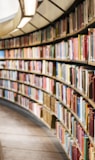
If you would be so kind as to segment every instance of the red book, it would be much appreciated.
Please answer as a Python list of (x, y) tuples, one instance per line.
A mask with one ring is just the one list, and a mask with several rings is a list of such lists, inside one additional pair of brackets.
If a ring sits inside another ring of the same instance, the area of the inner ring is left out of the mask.
[(73, 145), (72, 148), (72, 160), (79, 160), (81, 155), (76, 145)]
[(77, 96), (78, 95), (74, 94), (73, 101), (73, 110), (76, 114), (77, 112)]
[(94, 114), (95, 114), (93, 109), (90, 107), (89, 120), (89, 133), (91, 137), (94, 137)]
[[(95, 63), (95, 28), (93, 28), (93, 60)], [(95, 3), (95, 1), (93, 2)], [(94, 5), (95, 5), (95, 4), (94, 4)]]
[(70, 105), (71, 99), (70, 101), (71, 97), (71, 88), (67, 87), (67, 106), (70, 107)]
[(83, 52), (84, 60), (87, 60), (88, 58), (88, 35), (84, 35), (83, 42)]
[(93, 76), (92, 87), (92, 96), (94, 103), (95, 101), (95, 76)]
[(73, 56), (74, 60), (78, 60), (79, 59), (78, 54), (78, 38), (73, 38), (73, 49), (74, 49), (73, 53), (74, 55)]
[(46, 77), (43, 77), (43, 89), (46, 89)]

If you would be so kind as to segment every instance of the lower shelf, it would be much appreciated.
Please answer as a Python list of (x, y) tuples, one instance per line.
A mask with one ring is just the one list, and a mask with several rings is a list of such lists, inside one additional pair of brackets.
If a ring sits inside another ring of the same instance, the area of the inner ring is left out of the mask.
[[(20, 111), (25, 112), (26, 115), (26, 111), (31, 117), (31, 112), (32, 114), (33, 115), (41, 121), (43, 121), (41, 122), (47, 126), (47, 127), (51, 129), (52, 127), (54, 130), (55, 126), (55, 123), (57, 118), (55, 118), (57, 117), (53, 115), (50, 111), (51, 110), (49, 110), (45, 107), (38, 104), (39, 110), (35, 111), (37, 110), (33, 110), (33, 107), (28, 108), (20, 105), (20, 104), (17, 103), (8, 99), (1, 97), (0, 98), (1, 99), (0, 102), (1, 104), (3, 102), (5, 106), (7, 101), (7, 106), (12, 107), (10, 108), (14, 108), (17, 109), (20, 113)], [(37, 108), (35, 105), (34, 109), (36, 107)]]

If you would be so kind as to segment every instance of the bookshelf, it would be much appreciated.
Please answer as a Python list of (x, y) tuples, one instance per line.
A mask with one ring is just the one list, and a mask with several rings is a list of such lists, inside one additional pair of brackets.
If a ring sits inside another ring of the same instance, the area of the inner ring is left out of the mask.
[(56, 132), (56, 135), (70, 160), (95, 160), (95, 55), (94, 51), (95, 47), (94, 40), (95, 42), (95, 12), (94, 8), (95, 4), (95, 0), (89, 1), (91, 0), (76, 0), (73, 4), (63, 15), (49, 25), (31, 33), (24, 35), (7, 39), (0, 40), (0, 98), (11, 102), (18, 105), (34, 114), (41, 120), (50, 128), (55, 128)]

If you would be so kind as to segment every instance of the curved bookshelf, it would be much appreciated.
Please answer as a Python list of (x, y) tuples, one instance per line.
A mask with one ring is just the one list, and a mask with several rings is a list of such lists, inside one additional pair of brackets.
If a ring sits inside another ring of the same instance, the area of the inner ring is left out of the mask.
[[(73, 160), (75, 156), (77, 160), (88, 160), (86, 156), (91, 157), (88, 159), (95, 160), (95, 95), (95, 53), (94, 54), (95, 47), (94, 40), (95, 42), (95, 12), (93, 8), (94, 4), (90, 6), (90, 0), (82, 0), (80, 1), (76, 1), (63, 16), (59, 17), (58, 19), (47, 26), (35, 32), (26, 34), (27, 35), (7, 39), (3, 40), (0, 40), (0, 82), (0, 97), (20, 106), (25, 108), (25, 105), (27, 105), (26, 109), (27, 109), (34, 114), (31, 108), (39, 104), (41, 107), (38, 116), (41, 119), (50, 127), (53, 120), (53, 126), (56, 127), (56, 133), (63, 147), (68, 155), (68, 158)], [(25, 91), (27, 87), (31, 90), (33, 89), (38, 93), (40, 89), (41, 94), (40, 96), (40, 92), (35, 99), (34, 92), (30, 91), (29, 94)], [(9, 97), (8, 99), (5, 95), (6, 89), (13, 96), (13, 100)], [(16, 83), (16, 91), (11, 85), (11, 83)], [(10, 88), (6, 87), (8, 80), (10, 84)], [(41, 101), (38, 99), (41, 95)], [(2, 87), (2, 80), (4, 84)], [(93, 12), (90, 13), (91, 9)]]

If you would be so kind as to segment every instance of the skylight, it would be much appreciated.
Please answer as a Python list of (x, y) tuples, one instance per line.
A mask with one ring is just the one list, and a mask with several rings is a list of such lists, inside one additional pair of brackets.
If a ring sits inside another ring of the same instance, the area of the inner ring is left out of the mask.
[(0, 0), (0, 23), (2, 23), (9, 20), (13, 19), (18, 11), (19, 7), (19, 3), (18, 0)]

